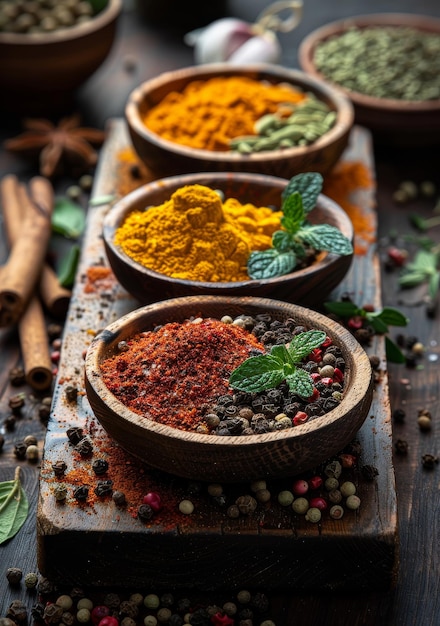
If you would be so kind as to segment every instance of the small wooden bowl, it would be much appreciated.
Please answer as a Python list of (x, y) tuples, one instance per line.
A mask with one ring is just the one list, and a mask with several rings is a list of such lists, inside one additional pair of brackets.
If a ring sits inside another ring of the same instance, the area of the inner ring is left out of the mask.
[[(106, 431), (128, 452), (138, 457), (152, 467), (192, 480), (235, 482), (262, 478), (291, 476), (312, 468), (337, 453), (353, 439), (366, 417), (370, 408), (373, 391), (372, 372), (368, 356), (349, 331), (322, 314), (294, 305), (264, 298), (186, 297), (157, 303), (131, 312), (110, 325), (93, 339), (87, 353), (85, 363), (85, 377), (87, 397), (94, 413)], [(219, 318), (227, 314), (233, 317), (239, 314), (252, 315), (269, 312), (274, 319), (284, 320), (290, 317), (310, 329), (324, 330), (341, 349), (345, 360), (345, 385), (344, 398), (336, 408), (325, 415), (286, 430), (258, 435), (238, 436), (222, 436), (191, 433), (160, 424), (132, 412), (111, 393), (103, 382), (100, 371), (100, 362), (117, 352), (118, 343), (156, 325), (174, 321), (183, 321), (194, 315)]]
[[(185, 185), (199, 184), (224, 191), (225, 198), (233, 196), (243, 202), (249, 202), (257, 206), (268, 206), (281, 207), (281, 193), (287, 185), (287, 180), (265, 175), (237, 173), (199, 173), (166, 178), (145, 185), (127, 195), (115, 204), (105, 216), (103, 224), (103, 236), (106, 253), (113, 271), (121, 285), (142, 304), (180, 296), (195, 295), (268, 296), (308, 306), (319, 304), (343, 279), (351, 265), (353, 255), (341, 256), (321, 252), (316, 262), (307, 267), (283, 276), (267, 279), (232, 282), (200, 282), (173, 278), (145, 268), (125, 254), (114, 242), (115, 232), (130, 212), (161, 204), (170, 198), (174, 191)], [(338, 227), (352, 242), (354, 234), (352, 223), (342, 208), (326, 196), (320, 195), (315, 209), (308, 215), (311, 223), (327, 223)]]
[(0, 107), (5, 110), (26, 115), (45, 115), (71, 105), (72, 92), (82, 84), (96, 71), (106, 58), (113, 44), (116, 31), (116, 24), (122, 8), (122, 0), (108, 0), (107, 6), (88, 22), (49, 33), (21, 34), (4, 32), (0, 33), (0, 88), (3, 95)]
[(332, 82), (316, 69), (314, 58), (316, 47), (331, 37), (340, 35), (352, 27), (360, 28), (394, 26), (404, 26), (440, 35), (440, 20), (429, 16), (394, 13), (385, 13), (351, 17), (324, 25), (310, 33), (301, 43), (298, 50), (299, 66), (309, 75), (317, 80), (325, 82), (338, 90), (352, 102), (355, 112), (355, 122), (376, 132), (379, 136), (403, 145), (420, 145), (434, 143), (440, 141), (440, 100), (422, 101), (407, 101), (374, 97), (351, 91)]
[[(347, 145), (354, 115), (351, 103), (335, 89), (299, 71), (286, 69), (280, 66), (258, 65), (236, 67), (223, 63), (192, 67), (164, 73), (143, 83), (130, 94), (125, 111), (125, 115), (133, 145), (139, 156), (156, 176), (167, 176), (184, 173), (205, 171), (231, 171), (263, 173), (289, 178), (298, 173), (308, 171), (315, 171), (325, 173), (334, 165)], [(243, 155), (236, 152), (219, 152), (195, 149), (165, 140), (148, 129), (143, 122), (143, 113), (156, 105), (171, 91), (182, 91), (187, 84), (195, 80), (204, 80), (219, 76), (235, 76), (237, 75), (272, 83), (285, 82), (314, 94), (338, 114), (336, 122), (332, 129), (312, 144), (302, 147), (296, 147)]]

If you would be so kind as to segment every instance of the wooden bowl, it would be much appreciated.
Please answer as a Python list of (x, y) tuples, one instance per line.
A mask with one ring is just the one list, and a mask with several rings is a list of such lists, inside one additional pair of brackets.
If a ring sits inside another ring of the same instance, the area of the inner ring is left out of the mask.
[(311, 77), (325, 82), (338, 90), (352, 102), (355, 112), (355, 122), (374, 131), (381, 137), (403, 144), (425, 144), (434, 143), (440, 140), (440, 99), (428, 101), (407, 101), (373, 97), (349, 90), (332, 82), (316, 69), (314, 58), (316, 47), (331, 37), (341, 35), (351, 27), (364, 28), (375, 26), (381, 27), (390, 26), (404, 26), (440, 35), (440, 20), (429, 16), (394, 13), (384, 13), (350, 17), (324, 25), (310, 33), (301, 43), (298, 50), (299, 66)]
[[(281, 206), (281, 193), (287, 185), (287, 180), (276, 177), (254, 174), (216, 172), (184, 175), (166, 178), (144, 185), (118, 201), (105, 216), (103, 224), (103, 236), (106, 253), (113, 271), (121, 285), (142, 304), (175, 297), (193, 295), (268, 296), (310, 306), (319, 304), (343, 279), (351, 265), (353, 255), (341, 256), (322, 252), (312, 265), (283, 276), (267, 279), (232, 282), (200, 282), (173, 278), (146, 268), (129, 257), (114, 242), (115, 232), (130, 212), (161, 204), (170, 198), (173, 192), (184, 185), (199, 184), (224, 191), (225, 198), (233, 196), (243, 202), (249, 202), (257, 206)], [(309, 215), (311, 223), (327, 223), (338, 227), (352, 242), (354, 234), (352, 223), (343, 209), (328, 197), (320, 194), (317, 205)]]
[(49, 33), (27, 34), (0, 32), (0, 88), (3, 95), (0, 107), (6, 110), (26, 115), (45, 115), (71, 105), (72, 92), (87, 80), (103, 62), (111, 49), (115, 36), (117, 20), (122, 8), (122, 0), (108, 0), (107, 6), (88, 22)]
[[(373, 391), (372, 372), (368, 356), (349, 331), (322, 314), (291, 304), (263, 298), (197, 297), (174, 298), (135, 310), (111, 324), (93, 339), (87, 353), (85, 363), (85, 379), (87, 396), (94, 413), (104, 428), (125, 450), (141, 459), (150, 466), (188, 479), (212, 481), (235, 482), (262, 478), (291, 476), (312, 468), (337, 453), (354, 438), (369, 412)], [(287, 430), (255, 435), (221, 437), (216, 435), (191, 433), (157, 423), (131, 411), (111, 393), (103, 382), (100, 371), (102, 360), (116, 353), (118, 344), (139, 332), (151, 329), (156, 325), (174, 321), (182, 322), (192, 316), (220, 318), (224, 315), (253, 315), (267, 312), (275, 319), (284, 320), (290, 317), (310, 329), (324, 330), (341, 349), (345, 360), (345, 385), (344, 398), (338, 406), (327, 414)]]
[[(210, 171), (231, 171), (263, 173), (289, 178), (298, 173), (308, 171), (327, 172), (336, 163), (347, 144), (354, 117), (351, 103), (335, 89), (299, 71), (271, 65), (256, 65), (236, 67), (223, 63), (186, 68), (165, 73), (143, 83), (130, 94), (125, 111), (125, 115), (133, 145), (139, 156), (156, 176), (167, 176), (191, 172)], [(147, 128), (142, 119), (143, 113), (156, 105), (171, 91), (182, 91), (187, 84), (195, 80), (204, 80), (219, 76), (232, 76), (234, 75), (244, 76), (257, 80), (274, 83), (287, 82), (306, 91), (310, 91), (337, 113), (337, 120), (333, 128), (309, 146), (288, 148), (244, 155), (236, 152), (219, 152), (195, 149), (165, 140)]]

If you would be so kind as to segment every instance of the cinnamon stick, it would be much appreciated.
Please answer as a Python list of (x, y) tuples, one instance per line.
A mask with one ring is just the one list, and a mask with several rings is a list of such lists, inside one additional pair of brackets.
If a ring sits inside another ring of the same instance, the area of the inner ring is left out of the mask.
[[(0, 290), (0, 325), (10, 324), (18, 321), (30, 299), (40, 278), (51, 232), (51, 218), (53, 207), (53, 192), (50, 182), (42, 177), (34, 177), (30, 182), (31, 201), (21, 224), (19, 235), (12, 242), (11, 250), (7, 261), (2, 270)], [(3, 184), (3, 203), (7, 205), (9, 201), (5, 201), (5, 190)]]
[(42, 306), (37, 296), (33, 296), (30, 300), (18, 323), (18, 329), (26, 381), (34, 390), (43, 390), (48, 389), (51, 385), (53, 377), (52, 372), (52, 364), (49, 351), (46, 322)]
[[(24, 368), (27, 383), (35, 390), (44, 390), (50, 387), (52, 380), (52, 366), (49, 349), (46, 325), (43, 309), (37, 296), (32, 295), (28, 304), (18, 323), (18, 328)], [(29, 201), (25, 188), (14, 175), (8, 175), (2, 181), (0, 186), (5, 232), (11, 248), (20, 235), (20, 230)]]

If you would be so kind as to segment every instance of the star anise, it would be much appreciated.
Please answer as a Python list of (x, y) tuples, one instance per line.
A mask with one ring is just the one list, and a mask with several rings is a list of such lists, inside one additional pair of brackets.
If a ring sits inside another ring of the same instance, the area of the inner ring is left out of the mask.
[(39, 157), (39, 173), (48, 178), (61, 174), (79, 175), (88, 171), (96, 165), (98, 154), (95, 148), (101, 146), (105, 139), (105, 132), (94, 128), (82, 127), (79, 115), (75, 114), (59, 121), (58, 126), (48, 119), (27, 119), (23, 121), (24, 132), (16, 137), (9, 139), (4, 142), (5, 149), (32, 158)]

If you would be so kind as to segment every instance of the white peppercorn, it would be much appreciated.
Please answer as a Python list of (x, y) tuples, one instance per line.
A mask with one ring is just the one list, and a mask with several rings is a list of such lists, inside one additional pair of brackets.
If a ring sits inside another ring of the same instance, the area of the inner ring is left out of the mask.
[(90, 620), (91, 615), (90, 611), (86, 608), (82, 608), (78, 610), (76, 614), (76, 618), (79, 623), (88, 623)]
[(155, 594), (149, 594), (145, 596), (144, 601), (144, 606), (149, 609), (154, 609), (158, 608), (160, 604), (160, 599), (158, 598), (160, 597)]
[(318, 508), (314, 507), (310, 507), (307, 511), (305, 515), (305, 519), (310, 522), (314, 523), (318, 523), (321, 519), (321, 512)]
[(194, 509), (194, 505), (190, 500), (184, 499), (179, 504), (179, 511), (185, 515), (189, 515), (193, 513)]
[(334, 519), (340, 519), (342, 518), (344, 514), (344, 510), (342, 506), (336, 504), (330, 508), (329, 515)]
[(360, 506), (361, 501), (359, 497), (355, 495), (350, 495), (346, 501), (346, 507), (352, 510), (357, 510)]
[(34, 572), (30, 572), (25, 575), (24, 581), (26, 588), (31, 589), (35, 588), (38, 582), (38, 574)]
[(156, 626), (157, 624), (157, 620), (155, 616), (153, 615), (147, 615), (144, 619), (144, 626)]
[(298, 514), (305, 514), (309, 507), (309, 503), (307, 499), (303, 497), (300, 497), (293, 501), (292, 506), (293, 511)]
[(278, 495), (278, 501), (281, 506), (289, 506), (293, 503), (294, 499), (294, 496), (292, 492), (288, 490), (282, 490)]
[(90, 612), (93, 608), (93, 603), (91, 599), (87, 598), (81, 598), (80, 600), (79, 598), (77, 605), (77, 609), (88, 609)]
[(346, 481), (341, 484), (339, 489), (343, 497), (347, 497), (355, 494), (356, 492), (356, 487), (354, 483), (350, 481)]

